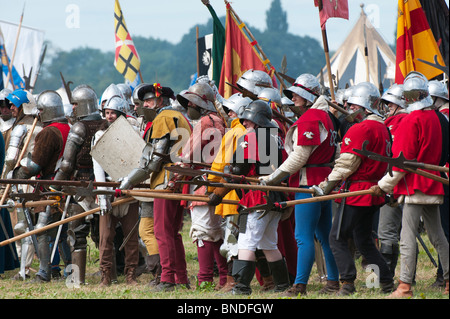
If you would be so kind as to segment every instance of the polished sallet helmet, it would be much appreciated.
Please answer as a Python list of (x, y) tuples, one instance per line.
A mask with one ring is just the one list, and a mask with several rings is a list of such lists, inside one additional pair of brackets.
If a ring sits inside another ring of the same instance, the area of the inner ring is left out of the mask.
[(88, 85), (83, 84), (73, 88), (71, 100), (72, 104), (77, 104), (73, 111), (74, 115), (78, 118), (80, 118), (95, 114), (99, 114), (98, 106), (98, 99), (96, 94), (94, 90)]
[(379, 91), (377, 87), (373, 84), (369, 82), (361, 82), (355, 86), (350, 97), (347, 102), (351, 104), (359, 105), (371, 113), (373, 113), (379, 116), (382, 116), (379, 111), (378, 108), (380, 101), (381, 96)]
[(405, 78), (403, 85), (405, 102), (407, 107), (406, 110), (410, 112), (423, 109), (429, 107), (433, 105), (433, 101), (430, 95), (428, 87), (428, 81), (426, 77), (421, 73), (416, 71), (411, 71)]
[(55, 122), (63, 120), (66, 118), (63, 101), (60, 95), (56, 91), (52, 90), (47, 90), (40, 93), (37, 99), (37, 108), (39, 111), (40, 118), (43, 123), (51, 122)]

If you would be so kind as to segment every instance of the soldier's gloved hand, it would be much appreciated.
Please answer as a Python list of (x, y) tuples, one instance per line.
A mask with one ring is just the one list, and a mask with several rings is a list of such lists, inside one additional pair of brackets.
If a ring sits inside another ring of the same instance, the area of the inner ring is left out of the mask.
[(108, 214), (109, 214), (112, 212), (112, 208), (111, 203), (108, 197), (106, 196), (99, 196), (99, 199), (100, 213), (102, 216)]
[(375, 185), (371, 187), (370, 186), (370, 190), (374, 191), (373, 192), (373, 196), (375, 196), (384, 197), (386, 194), (387, 193), (383, 191), (378, 185)]
[(265, 176), (259, 177), (260, 183), (262, 185), (272, 186), (281, 184), (281, 182), (291, 175), (290, 174), (290, 173), (278, 169), (276, 170), (272, 174)]
[(222, 203), (223, 197), (214, 193), (212, 193), (209, 195), (209, 199), (208, 204), (210, 206), (217, 206)]
[(323, 189), (316, 185), (313, 185), (313, 186), (309, 188), (314, 191), (313, 196), (313, 197), (322, 196), (324, 195)]

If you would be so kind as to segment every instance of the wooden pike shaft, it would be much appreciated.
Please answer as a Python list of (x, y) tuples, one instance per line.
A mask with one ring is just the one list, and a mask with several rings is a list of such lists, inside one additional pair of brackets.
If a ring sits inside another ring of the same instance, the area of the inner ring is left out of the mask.
[[(27, 202), (25, 203), (25, 207), (36, 207), (52, 205), (56, 204), (59, 201), (55, 200), (44, 200), (40, 201), (33, 201)], [(23, 207), (22, 204), (15, 204), (12, 208), (21, 208)]]
[(366, 189), (368, 190), (363, 190), (351, 192), (347, 192), (336, 194), (320, 196), (305, 199), (295, 200), (285, 202), (286, 204), (285, 208), (286, 207), (291, 207), (296, 205), (309, 203), (318, 202), (343, 198), (355, 196), (367, 195), (371, 195), (375, 192), (374, 191), (370, 189)]
[[(44, 232), (57, 226), (82, 218), (100, 211), (100, 208), (97, 208), (90, 210), (83, 213), (66, 218), (66, 219), (55, 222), (38, 229), (34, 229), (33, 231), (27, 232), (4, 241), (0, 242), (0, 247), (7, 245), (11, 243), (22, 239), (29, 236)], [(111, 206), (116, 206), (130, 202), (136, 200), (131, 197), (129, 198), (125, 198), (111, 203)]]

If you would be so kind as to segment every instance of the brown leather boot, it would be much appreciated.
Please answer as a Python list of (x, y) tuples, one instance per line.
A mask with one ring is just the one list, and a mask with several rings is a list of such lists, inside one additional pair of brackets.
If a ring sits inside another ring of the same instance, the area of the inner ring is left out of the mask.
[(388, 298), (408, 298), (413, 296), (413, 292), (411, 290), (411, 284), (405, 283), (401, 281), (399, 281), (399, 285), (395, 291), (393, 293), (388, 296)]
[(446, 280), (445, 283), (445, 289), (443, 294), (446, 295), (450, 294), (449, 293), (449, 280)]
[(327, 284), (319, 291), (319, 294), (327, 294), (329, 295), (337, 293), (339, 291), (340, 287), (339, 281), (333, 281), (327, 280)]
[(231, 276), (227, 276), (227, 280), (226, 284), (222, 287), (218, 289), (220, 292), (225, 293), (230, 292), (235, 285), (235, 282), (233, 277)]
[(285, 297), (296, 297), (300, 295), (305, 295), (307, 294), (306, 290), (307, 286), (306, 284), (301, 284), (295, 284), (290, 288), (282, 293), (281, 295)]
[(341, 283), (343, 284), (342, 285), (340, 289), (337, 293), (337, 295), (342, 296), (348, 296), (353, 294), (354, 292), (355, 294), (356, 289), (353, 281), (345, 281)]
[(126, 281), (127, 285), (131, 285), (135, 286), (139, 284), (138, 283), (136, 279), (136, 268), (127, 268), (125, 272)]
[(110, 286), (112, 281), (111, 278), (111, 273), (110, 269), (102, 269), (101, 272), (101, 281), (99, 285), (99, 287), (106, 287)]
[(272, 276), (267, 276), (269, 277), (263, 277), (263, 284), (260, 291), (262, 292), (266, 292), (271, 290), (275, 288), (275, 284), (273, 280)]

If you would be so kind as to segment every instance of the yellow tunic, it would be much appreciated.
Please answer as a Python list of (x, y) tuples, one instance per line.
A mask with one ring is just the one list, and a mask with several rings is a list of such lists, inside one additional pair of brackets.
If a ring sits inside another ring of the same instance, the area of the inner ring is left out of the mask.
[[(153, 121), (151, 126), (148, 140), (145, 142), (148, 142), (153, 139), (159, 139), (164, 137), (168, 134), (170, 135), (170, 139), (174, 141), (174, 144), (171, 149), (170, 153), (175, 153), (179, 156), (182, 151), (182, 143), (186, 142), (191, 134), (191, 127), (187, 119), (183, 115), (183, 114), (177, 111), (168, 109), (160, 112)], [(160, 171), (152, 173), (150, 181), (150, 189), (165, 188), (171, 177), (169, 172), (164, 168), (174, 164), (168, 163), (162, 166)]]
[[(230, 164), (233, 158), (239, 138), (245, 135), (246, 131), (245, 127), (240, 123), (239, 119), (234, 119), (231, 124), (231, 128), (227, 131), (222, 140), (219, 152), (215, 158), (214, 162), (212, 163), (211, 170), (220, 172), (224, 171), (225, 166)], [(228, 215), (238, 214), (237, 210), (239, 205), (221, 204), (216, 207), (215, 214), (224, 217)], [(240, 200), (235, 190), (231, 190), (223, 199)], [(221, 177), (213, 175), (208, 175), (208, 180), (214, 182), (221, 182)]]

